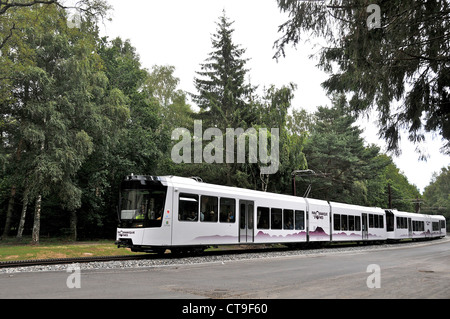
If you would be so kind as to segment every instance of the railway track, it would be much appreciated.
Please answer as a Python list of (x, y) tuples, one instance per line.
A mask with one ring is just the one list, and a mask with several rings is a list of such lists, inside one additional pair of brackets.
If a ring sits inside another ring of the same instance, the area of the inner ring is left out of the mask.
[[(298, 250), (300, 247), (294, 247), (263, 245), (254, 245), (246, 247), (244, 245), (237, 248), (219, 250), (207, 251), (200, 253), (191, 253), (183, 254), (169, 253), (161, 254), (151, 253), (139, 255), (102, 256), (94, 257), (64, 258), (31, 260), (9, 261), (4, 261), (0, 262), (0, 268), (13, 268), (35, 266), (55, 265), (98, 262), (123, 261), (169, 259), (176, 259), (200, 256), (208, 257), (215, 256), (249, 254), (265, 253)], [(375, 243), (360, 245), (356, 243), (336, 243), (329, 245), (317, 246), (319, 245), (305, 246), (300, 248), (301, 250), (305, 250), (325, 248), (336, 248), (364, 246), (378, 246), (391, 245), (398, 246), (414, 242), (401, 242), (394, 244), (382, 243), (377, 244)], [(450, 240), (449, 236), (446, 240)]]
[(259, 248), (243, 249), (229, 249), (214, 251), (208, 251), (200, 253), (175, 254), (171, 253), (162, 254), (151, 253), (140, 255), (133, 255), (109, 256), (89, 257), (67, 258), (44, 259), (11, 261), (6, 261), (0, 262), (0, 268), (12, 268), (34, 266), (56, 265), (63, 264), (85, 263), (96, 262), (124, 261), (135, 260), (164, 259), (173, 259), (200, 256), (217, 256), (229, 254), (236, 254), (253, 253), (277, 251), (281, 251), (291, 249), (286, 247), (257, 247)]
[(118, 256), (109, 256), (89, 257), (67, 258), (44, 259), (30, 260), (10, 261), (0, 262), (0, 268), (12, 268), (34, 266), (54, 265), (61, 264), (85, 263), (94, 262), (122, 261), (131, 260), (149, 259), (157, 256), (150, 254), (145, 255), (140, 255), (132, 256), (128, 255)]

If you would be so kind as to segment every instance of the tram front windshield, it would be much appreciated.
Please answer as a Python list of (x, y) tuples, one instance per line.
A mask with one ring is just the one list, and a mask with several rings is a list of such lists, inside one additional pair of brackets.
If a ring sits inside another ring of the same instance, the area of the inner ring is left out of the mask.
[(166, 187), (156, 187), (158, 188), (134, 189), (128, 189), (122, 190), (120, 218), (121, 227), (129, 228), (150, 227), (161, 227), (166, 195)]

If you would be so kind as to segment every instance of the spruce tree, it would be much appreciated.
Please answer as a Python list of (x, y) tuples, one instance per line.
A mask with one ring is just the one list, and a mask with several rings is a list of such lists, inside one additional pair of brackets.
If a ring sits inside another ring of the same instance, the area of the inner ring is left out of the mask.
[(377, 160), (379, 153), (379, 148), (373, 145), (365, 147), (361, 129), (355, 125), (355, 117), (347, 115), (345, 111), (348, 106), (344, 96), (338, 96), (333, 99), (333, 108), (319, 107), (315, 115), (315, 122), (311, 128), (311, 133), (304, 150), (309, 169), (322, 174), (321, 178), (313, 178), (311, 197), (316, 198), (363, 205), (367, 204), (367, 187), (366, 182), (377, 177), (377, 172), (383, 170), (387, 163)]
[(192, 95), (194, 101), (199, 106), (204, 124), (222, 129), (229, 127), (249, 127), (254, 120), (254, 116), (250, 104), (250, 97), (254, 89), (251, 85), (247, 83), (245, 78), (249, 70), (244, 67), (248, 60), (243, 57), (245, 50), (238, 45), (234, 44), (232, 37), (234, 30), (231, 25), (235, 22), (230, 22), (224, 11), (217, 24), (217, 32), (213, 34), (212, 41), (213, 50), (209, 55), (205, 62), (201, 66), (201, 71), (196, 73), (200, 76), (194, 79), (194, 83), (198, 93), (197, 95)]

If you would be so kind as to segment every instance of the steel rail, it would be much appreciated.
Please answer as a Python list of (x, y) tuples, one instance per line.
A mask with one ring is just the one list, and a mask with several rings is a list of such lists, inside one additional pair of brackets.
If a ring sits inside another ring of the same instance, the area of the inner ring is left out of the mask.
[(92, 262), (98, 262), (119, 261), (134, 260), (149, 259), (154, 258), (154, 255), (147, 254), (145, 255), (140, 255), (132, 256), (128, 255), (114, 256), (105, 256), (87, 257), (65, 258), (41, 259), (29, 260), (7, 261), (0, 261), (0, 268), (12, 268), (34, 266), (54, 265), (61, 264), (87, 263)]
[(78, 257), (72, 258), (64, 258), (42, 259), (29, 260), (7, 261), (0, 261), (0, 268), (11, 268), (35, 266), (84, 263), (97, 262), (122, 261), (153, 259), (172, 259), (202, 256), (215, 256), (231, 254), (257, 253), (262, 252), (281, 251), (291, 249), (284, 247), (265, 247), (261, 248), (241, 249), (228, 249), (217, 251), (210, 251), (199, 253), (176, 253), (162, 254), (150, 253), (139, 255), (101, 256)]
[[(362, 246), (368, 246), (379, 245), (377, 246), (392, 245), (386, 242), (380, 243), (370, 242), (366, 242), (362, 245), (354, 242), (341, 242), (337, 243), (323, 243), (326, 245), (320, 245), (312, 243), (314, 245), (305, 245), (295, 247), (279, 246), (275, 247), (258, 244), (248, 245), (251, 246), (259, 246), (257, 247), (246, 248), (244, 245), (240, 248), (227, 249), (214, 251), (207, 251), (199, 253), (174, 253), (164, 254), (150, 253), (139, 255), (100, 256), (95, 256), (71, 258), (38, 259), (34, 260), (4, 261), (0, 261), (0, 268), (10, 268), (51, 265), (84, 263), (97, 262), (121, 261), (154, 259), (171, 259), (186, 258), (200, 256), (214, 256), (229, 255), (248, 254), (266, 252), (297, 250), (299, 249), (304, 250), (326, 248), (332, 249), (336, 248)], [(395, 243), (394, 245), (401, 245), (415, 242), (404, 241)], [(433, 238), (433, 240), (423, 240), (423, 242), (431, 242), (437, 238)], [(449, 240), (450, 240), (450, 237), (445, 237)]]

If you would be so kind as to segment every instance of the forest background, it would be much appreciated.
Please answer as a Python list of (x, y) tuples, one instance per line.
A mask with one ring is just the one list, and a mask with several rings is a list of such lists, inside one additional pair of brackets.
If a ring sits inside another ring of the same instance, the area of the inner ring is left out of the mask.
[[(367, 82), (355, 83), (370, 66), (362, 65), (355, 69), (348, 62), (355, 58), (347, 52), (364, 52), (361, 47), (345, 47), (349, 42), (348, 34), (341, 37), (343, 43), (336, 41), (334, 49), (322, 53), (322, 68), (330, 68), (331, 63), (342, 62), (340, 76), (332, 75), (326, 85), (332, 98), (332, 107), (320, 107), (313, 113), (293, 108), (292, 101), (298, 86), (292, 82), (279, 87), (266, 83), (249, 83), (245, 48), (233, 42), (233, 22), (224, 12), (217, 19), (216, 30), (212, 30), (211, 51), (204, 54), (208, 57), (199, 67), (194, 82), (197, 92), (190, 97), (196, 105), (189, 105), (188, 93), (179, 89), (174, 65), (154, 66), (149, 70), (142, 67), (138, 53), (129, 40), (102, 38), (99, 34), (99, 22), (107, 18), (110, 8), (106, 0), (84, 0), (77, 2), (76, 16), (60, 1), (7, 1), (0, 1), (0, 122), (1, 138), (0, 161), (0, 236), (21, 238), (31, 235), (33, 243), (38, 243), (40, 236), (69, 238), (75, 240), (115, 237), (120, 182), (127, 174), (199, 176), (206, 182), (287, 194), (293, 194), (292, 172), (311, 170), (319, 174), (297, 176), (295, 186), (297, 195), (303, 195), (311, 184), (310, 197), (367, 206), (391, 207), (404, 211), (443, 214), (449, 219), (450, 203), (450, 167), (441, 168), (422, 195), (415, 185), (411, 185), (389, 155), (382, 153), (378, 146), (366, 144), (356, 122), (364, 107), (375, 104), (383, 116), (380, 128), (393, 153), (397, 152), (396, 135), (400, 127), (409, 123), (412, 141), (421, 143), (420, 128), (436, 132), (448, 141), (448, 95), (442, 94), (448, 91), (448, 42), (436, 62), (428, 56), (430, 70), (439, 66), (438, 93), (431, 91), (429, 98), (413, 105), (415, 113), (407, 103), (403, 116), (390, 123), (389, 115), (390, 98), (405, 89), (398, 74), (394, 76), (398, 83), (384, 87), (376, 94)], [(174, 163), (171, 157), (172, 148), (177, 141), (172, 139), (173, 130), (183, 127), (193, 132), (194, 120), (202, 120), (204, 128), (213, 127), (225, 132), (227, 128), (278, 128), (280, 132), (279, 170), (275, 175), (261, 175), (261, 163)], [(308, 2), (296, 7), (297, 1), (278, 1), (280, 9), (290, 11), (292, 19), (279, 29), (286, 35), (277, 43), (280, 57), (287, 42), (299, 42), (298, 30), (312, 28), (326, 32), (322, 21), (300, 19), (318, 8)], [(345, 14), (355, 15), (361, 9), (356, 5), (349, 9), (341, 3), (340, 12), (343, 22)], [(359, 85), (371, 93), (349, 97), (348, 92)], [(409, 92), (414, 96), (427, 89), (420, 76), (416, 76), (420, 85)], [(420, 107), (429, 121), (424, 124), (415, 117)], [(257, 93), (257, 85), (264, 85), (263, 93)], [(434, 15), (443, 8), (429, 8)], [(448, 13), (441, 18), (448, 23)], [(442, 37), (447, 40), (447, 28)], [(444, 57), (444, 67), (439, 63)]]

